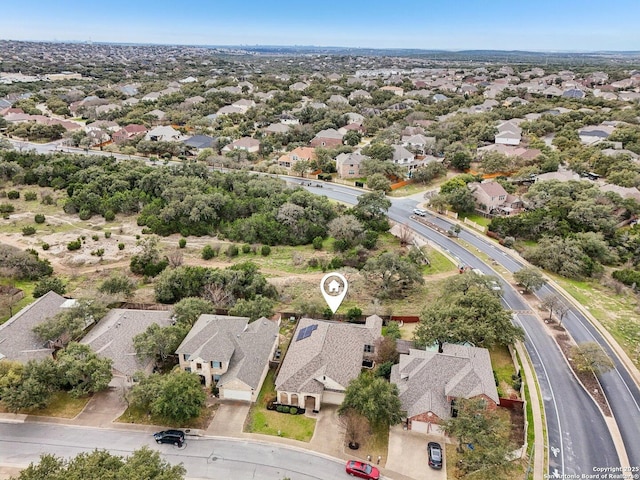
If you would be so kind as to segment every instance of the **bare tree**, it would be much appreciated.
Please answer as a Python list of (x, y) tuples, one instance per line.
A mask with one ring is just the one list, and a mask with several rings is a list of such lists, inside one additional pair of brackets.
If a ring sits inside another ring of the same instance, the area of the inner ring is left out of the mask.
[(345, 432), (345, 441), (351, 446), (357, 446), (364, 440), (369, 433), (370, 429), (369, 423), (367, 419), (352, 408), (349, 408), (338, 416), (338, 422)]
[(230, 288), (226, 288), (220, 285), (216, 284), (209, 284), (204, 287), (204, 298), (208, 300), (217, 307), (227, 308), (233, 305), (235, 301), (235, 297), (234, 297)]
[(169, 261), (169, 265), (173, 268), (177, 268), (183, 264), (183, 254), (180, 250), (176, 249), (175, 249), (167, 255), (167, 260)]
[(412, 231), (406, 223), (404, 223), (399, 226), (398, 237), (402, 246), (408, 245), (413, 242), (414, 236)]
[(569, 312), (569, 307), (559, 295), (555, 294), (549, 294), (542, 298), (541, 306), (545, 309), (549, 311), (549, 320), (552, 320), (553, 314), (555, 312), (558, 318), (560, 326), (562, 325), (562, 321), (564, 317)]

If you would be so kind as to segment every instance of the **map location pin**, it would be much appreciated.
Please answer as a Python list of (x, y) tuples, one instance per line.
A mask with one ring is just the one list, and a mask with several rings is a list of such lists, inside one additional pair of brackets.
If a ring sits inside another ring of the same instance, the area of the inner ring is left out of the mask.
[(332, 312), (335, 313), (341, 304), (345, 297), (348, 289), (348, 283), (345, 277), (341, 274), (336, 272), (325, 274), (320, 283), (320, 288), (324, 298)]

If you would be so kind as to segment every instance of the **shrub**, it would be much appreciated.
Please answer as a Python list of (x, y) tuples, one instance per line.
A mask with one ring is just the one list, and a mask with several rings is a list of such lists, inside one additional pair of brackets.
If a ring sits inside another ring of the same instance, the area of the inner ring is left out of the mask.
[(178, 244), (181, 249), (186, 247), (187, 241), (185, 238), (180, 238)]
[(94, 256), (102, 257), (103, 256), (105, 252), (104, 248), (101, 248), (90, 252), (91, 255)]
[(323, 246), (323, 238), (319, 236), (315, 237), (312, 242), (313, 248), (317, 250), (321, 250)]
[(285, 405), (285, 406), (282, 407), (282, 413), (289, 413), (290, 409), (290, 407)]
[(104, 233), (104, 237), (107, 239), (111, 237), (112, 232), (108, 231), (107, 231), (105, 232)]
[(97, 241), (99, 240), (99, 236), (95, 234), (93, 235), (92, 236), (92, 240)]
[(78, 215), (80, 220), (81, 220), (85, 221), (90, 219), (92, 216), (92, 212), (88, 210), (84, 209), (81, 209)]
[(617, 270), (612, 272), (612, 277), (622, 283), (628, 286), (631, 286), (636, 288), (640, 288), (640, 272), (630, 269), (623, 269), (621, 270)]
[(269, 256), (271, 252), (271, 249), (269, 245), (263, 245), (261, 248), (261, 255), (264, 256)]
[(59, 278), (53, 277), (44, 277), (38, 282), (34, 288), (33, 293), (33, 298), (38, 298), (44, 295), (50, 291), (54, 291), (60, 295), (62, 295), (66, 292), (66, 288), (63, 282)]
[(119, 243), (118, 244), (118, 248), (119, 250), (123, 250), (125, 248), (125, 244), (121, 242)]
[(205, 260), (209, 260), (215, 257), (216, 253), (214, 249), (209, 245), (205, 245), (202, 250), (201, 255), (201, 257)]
[(104, 217), (105, 221), (110, 222), (114, 220), (115, 220), (115, 213), (111, 210), (107, 210), (106, 212), (105, 210)]
[(515, 238), (511, 236), (506, 236), (508, 237), (505, 237), (502, 243), (502, 245), (508, 248), (512, 248), (514, 246), (515, 242)]
[(72, 241), (67, 244), (67, 249), (70, 251), (79, 250), (81, 247), (82, 243), (80, 239), (78, 239), (73, 241)]
[(14, 212), (15, 211), (15, 207), (14, 206), (10, 204), (4, 203), (5, 204), (0, 204), (0, 214), (9, 214)]
[(36, 193), (31, 191), (26, 191), (28, 192), (24, 192), (24, 199), (27, 201), (34, 201), (37, 199), (37, 195)]
[(39, 224), (43, 224), (45, 221), (46, 220), (45, 215), (41, 214), (36, 214), (34, 217), (34, 219), (35, 223)]
[(276, 411), (278, 412), (282, 412), (283, 410), (283, 405), (279, 405), (276, 407)]
[(36, 232), (36, 228), (32, 226), (25, 226), (27, 227), (23, 227), (22, 232), (23, 236), (27, 236), (34, 235)]
[(7, 193), (7, 198), (11, 200), (19, 199), (20, 197), (20, 192), (19, 192), (15, 190), (12, 190)]
[(362, 314), (362, 310), (357, 307), (353, 307), (348, 310), (346, 315), (349, 322), (355, 322), (359, 319)]
[(290, 407), (289, 412), (290, 414), (294, 414), (294, 415), (298, 413), (298, 409), (295, 407)]
[(230, 244), (227, 248), (225, 254), (230, 258), (237, 256), (239, 254), (239, 250), (237, 246), (234, 244)]
[(338, 257), (333, 257), (329, 264), (328, 265), (328, 269), (338, 269), (343, 267), (344, 266), (344, 262), (342, 258)]
[(242, 247), (242, 252), (245, 254), (247, 254), (251, 252), (251, 246), (248, 244), (244, 244)]
[(50, 246), (48, 243), (43, 243), (42, 245), (42, 249), (45, 251), (49, 250)]
[(307, 262), (309, 267), (313, 268), (317, 268), (319, 265), (319, 261), (316, 257), (312, 257)]

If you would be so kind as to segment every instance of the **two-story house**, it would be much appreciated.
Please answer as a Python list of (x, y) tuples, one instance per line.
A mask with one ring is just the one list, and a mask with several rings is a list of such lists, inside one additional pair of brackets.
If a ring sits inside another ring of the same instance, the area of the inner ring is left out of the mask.
[(517, 197), (508, 193), (498, 182), (490, 181), (480, 183), (476, 182), (470, 182), (467, 186), (471, 191), (476, 203), (476, 210), (485, 215), (510, 215), (519, 212), (523, 205), (521, 200)]

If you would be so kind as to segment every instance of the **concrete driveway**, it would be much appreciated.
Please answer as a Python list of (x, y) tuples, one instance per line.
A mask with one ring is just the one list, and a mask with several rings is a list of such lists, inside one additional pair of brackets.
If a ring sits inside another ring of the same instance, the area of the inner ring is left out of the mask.
[(206, 431), (207, 435), (215, 435), (233, 437), (239, 437), (243, 435), (243, 427), (250, 408), (250, 404), (245, 402), (221, 402), (215, 416)]
[(444, 455), (443, 470), (434, 470), (428, 466), (427, 442), (432, 441), (438, 442), (445, 450), (445, 437), (438, 435), (429, 435), (403, 430), (402, 426), (396, 426), (390, 429), (388, 457), (386, 468), (416, 480), (446, 480), (446, 454)]

